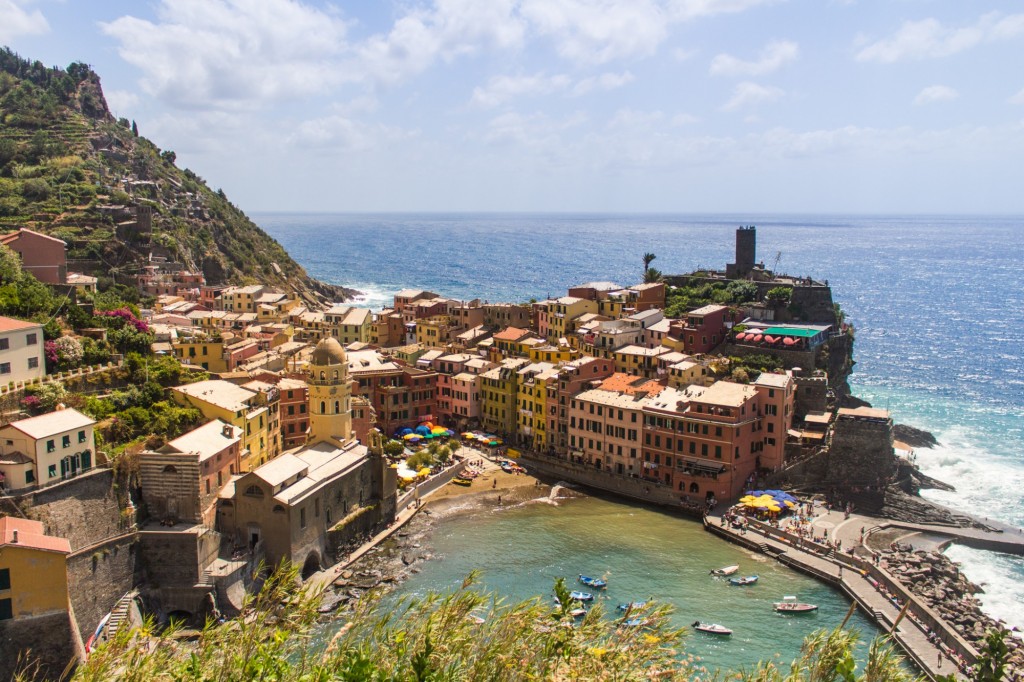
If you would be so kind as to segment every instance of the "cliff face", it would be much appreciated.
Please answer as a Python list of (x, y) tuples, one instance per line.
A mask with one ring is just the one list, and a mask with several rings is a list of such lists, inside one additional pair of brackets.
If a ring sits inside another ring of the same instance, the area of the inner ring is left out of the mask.
[(63, 70), (26, 61), (6, 49), (0, 50), (0, 230), (26, 227), (67, 241), (69, 268), (127, 283), (142, 265), (154, 261), (203, 272), (210, 284), (239, 284), (261, 282), (295, 291), (309, 302), (344, 299), (354, 293), (310, 278), (276, 241), (245, 216), (220, 190), (214, 191), (195, 172), (175, 166), (175, 154), (138, 135), (134, 122), (114, 119), (107, 106), (98, 77), (88, 66), (76, 63)]

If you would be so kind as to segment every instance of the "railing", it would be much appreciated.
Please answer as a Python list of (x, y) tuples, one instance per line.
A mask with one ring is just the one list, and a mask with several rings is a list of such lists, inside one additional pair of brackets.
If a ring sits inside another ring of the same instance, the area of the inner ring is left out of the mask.
[(0, 395), (21, 391), (32, 387), (78, 377), (84, 377), (93, 374), (107, 371), (121, 367), (124, 363), (119, 359), (117, 362), (109, 362), (104, 365), (97, 365), (48, 374), (38, 378), (20, 381), (11, 381), (6, 384), (0, 385)]

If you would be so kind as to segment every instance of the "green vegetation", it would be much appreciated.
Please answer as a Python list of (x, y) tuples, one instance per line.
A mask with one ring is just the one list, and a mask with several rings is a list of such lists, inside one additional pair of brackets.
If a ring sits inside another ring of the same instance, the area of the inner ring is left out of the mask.
[[(205, 274), (210, 283), (253, 283), (258, 281), (290, 288), (294, 283), (307, 298), (315, 290), (336, 298), (339, 292), (308, 277), (279, 244), (246, 217), (220, 190), (214, 191), (195, 172), (175, 167), (176, 155), (139, 136), (137, 126), (126, 119), (116, 120), (109, 113), (97, 75), (87, 66), (76, 62), (65, 69), (51, 68), (23, 59), (5, 47), (0, 50), (0, 229), (26, 227), (66, 240), (70, 258), (94, 261), (106, 277), (123, 278), (143, 262), (151, 247), (162, 248), (170, 258)], [(148, 206), (153, 212), (151, 233), (134, 227), (129, 210), (138, 205)], [(10, 298), (0, 291), (0, 301)]]
[[(180, 641), (177, 626), (158, 634), (151, 622), (134, 631), (122, 630), (112, 641), (100, 646), (72, 677), (79, 682), (115, 680), (338, 680), (342, 681), (575, 680), (737, 680), (745, 682), (908, 682), (919, 679), (907, 671), (891, 643), (884, 637), (871, 642), (864, 661), (855, 660), (858, 634), (841, 630), (816, 632), (807, 638), (799, 656), (786, 668), (775, 662), (761, 663), (752, 670), (727, 673), (706, 672), (681, 650), (685, 632), (670, 627), (668, 606), (650, 607), (611, 620), (598, 604), (573, 628), (566, 585), (560, 581), (554, 586), (563, 606), (553, 608), (541, 598), (511, 604), (474, 589), (475, 575), (469, 576), (460, 588), (447, 595), (431, 594), (382, 609), (379, 593), (363, 598), (328, 642), (316, 643), (318, 595), (297, 582), (294, 568), (276, 574), (246, 605), (244, 616), (221, 627), (210, 623), (193, 643)], [(626, 619), (642, 619), (643, 627), (623, 627)]]
[(740, 280), (701, 283), (683, 287), (670, 287), (666, 296), (666, 305), (665, 316), (670, 317), (684, 317), (688, 311), (710, 304), (716, 304), (730, 306), (736, 306), (746, 303), (756, 302), (757, 296), (757, 287), (754, 283)]
[(729, 357), (731, 374), (730, 379), (738, 383), (748, 383), (756, 380), (759, 375), (764, 372), (774, 372), (783, 369), (783, 361), (777, 357), (766, 354), (755, 354), (742, 357), (738, 356)]

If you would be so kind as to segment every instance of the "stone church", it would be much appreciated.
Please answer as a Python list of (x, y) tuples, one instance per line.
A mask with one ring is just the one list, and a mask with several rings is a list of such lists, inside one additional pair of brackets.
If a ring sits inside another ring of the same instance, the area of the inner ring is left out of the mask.
[(328, 337), (318, 343), (309, 361), (308, 391), (310, 422), (307, 444), (289, 451), (237, 478), (221, 493), (218, 514), (219, 529), (254, 552), (262, 552), (269, 566), (285, 561), (301, 566), (304, 577), (333, 562), (338, 546), (382, 528), (395, 519), (397, 477), (384, 458), (378, 440), (371, 449), (356, 440), (352, 426), (352, 389), (345, 350), (335, 338)]

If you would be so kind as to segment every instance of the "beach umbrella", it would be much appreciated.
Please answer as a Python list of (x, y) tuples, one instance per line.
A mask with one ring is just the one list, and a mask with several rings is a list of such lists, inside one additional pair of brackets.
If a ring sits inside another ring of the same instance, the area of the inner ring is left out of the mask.
[(417, 476), (416, 472), (406, 467), (400, 467), (397, 471), (398, 477), (404, 480), (414, 480)]
[(463, 432), (461, 435), (462, 438), (467, 439), (473, 439), (475, 438), (475, 434), (471, 432)]
[(409, 428), (410, 427), (406, 427), (401, 429), (398, 433), (402, 436), (404, 436), (413, 433), (413, 429)]
[(419, 435), (412, 433), (410, 433), (403, 436), (403, 439), (408, 441), (412, 441), (419, 440), (420, 436), (417, 436)]
[(444, 434), (448, 431), (445, 427), (439, 426), (434, 426), (431, 430), (433, 434), (437, 435)]
[(450, 437), (454, 436), (454, 431), (450, 429), (447, 429), (444, 435), (448, 437)]
[(430, 427), (424, 425), (416, 426), (415, 433), (424, 436), (428, 435), (431, 431)]
[(761, 497), (765, 495), (765, 492), (760, 490), (756, 490), (748, 492), (748, 494), (753, 496), (756, 497)]
[(794, 502), (789, 500), (785, 500), (784, 503), (786, 507), (791, 508), (796, 506)]

